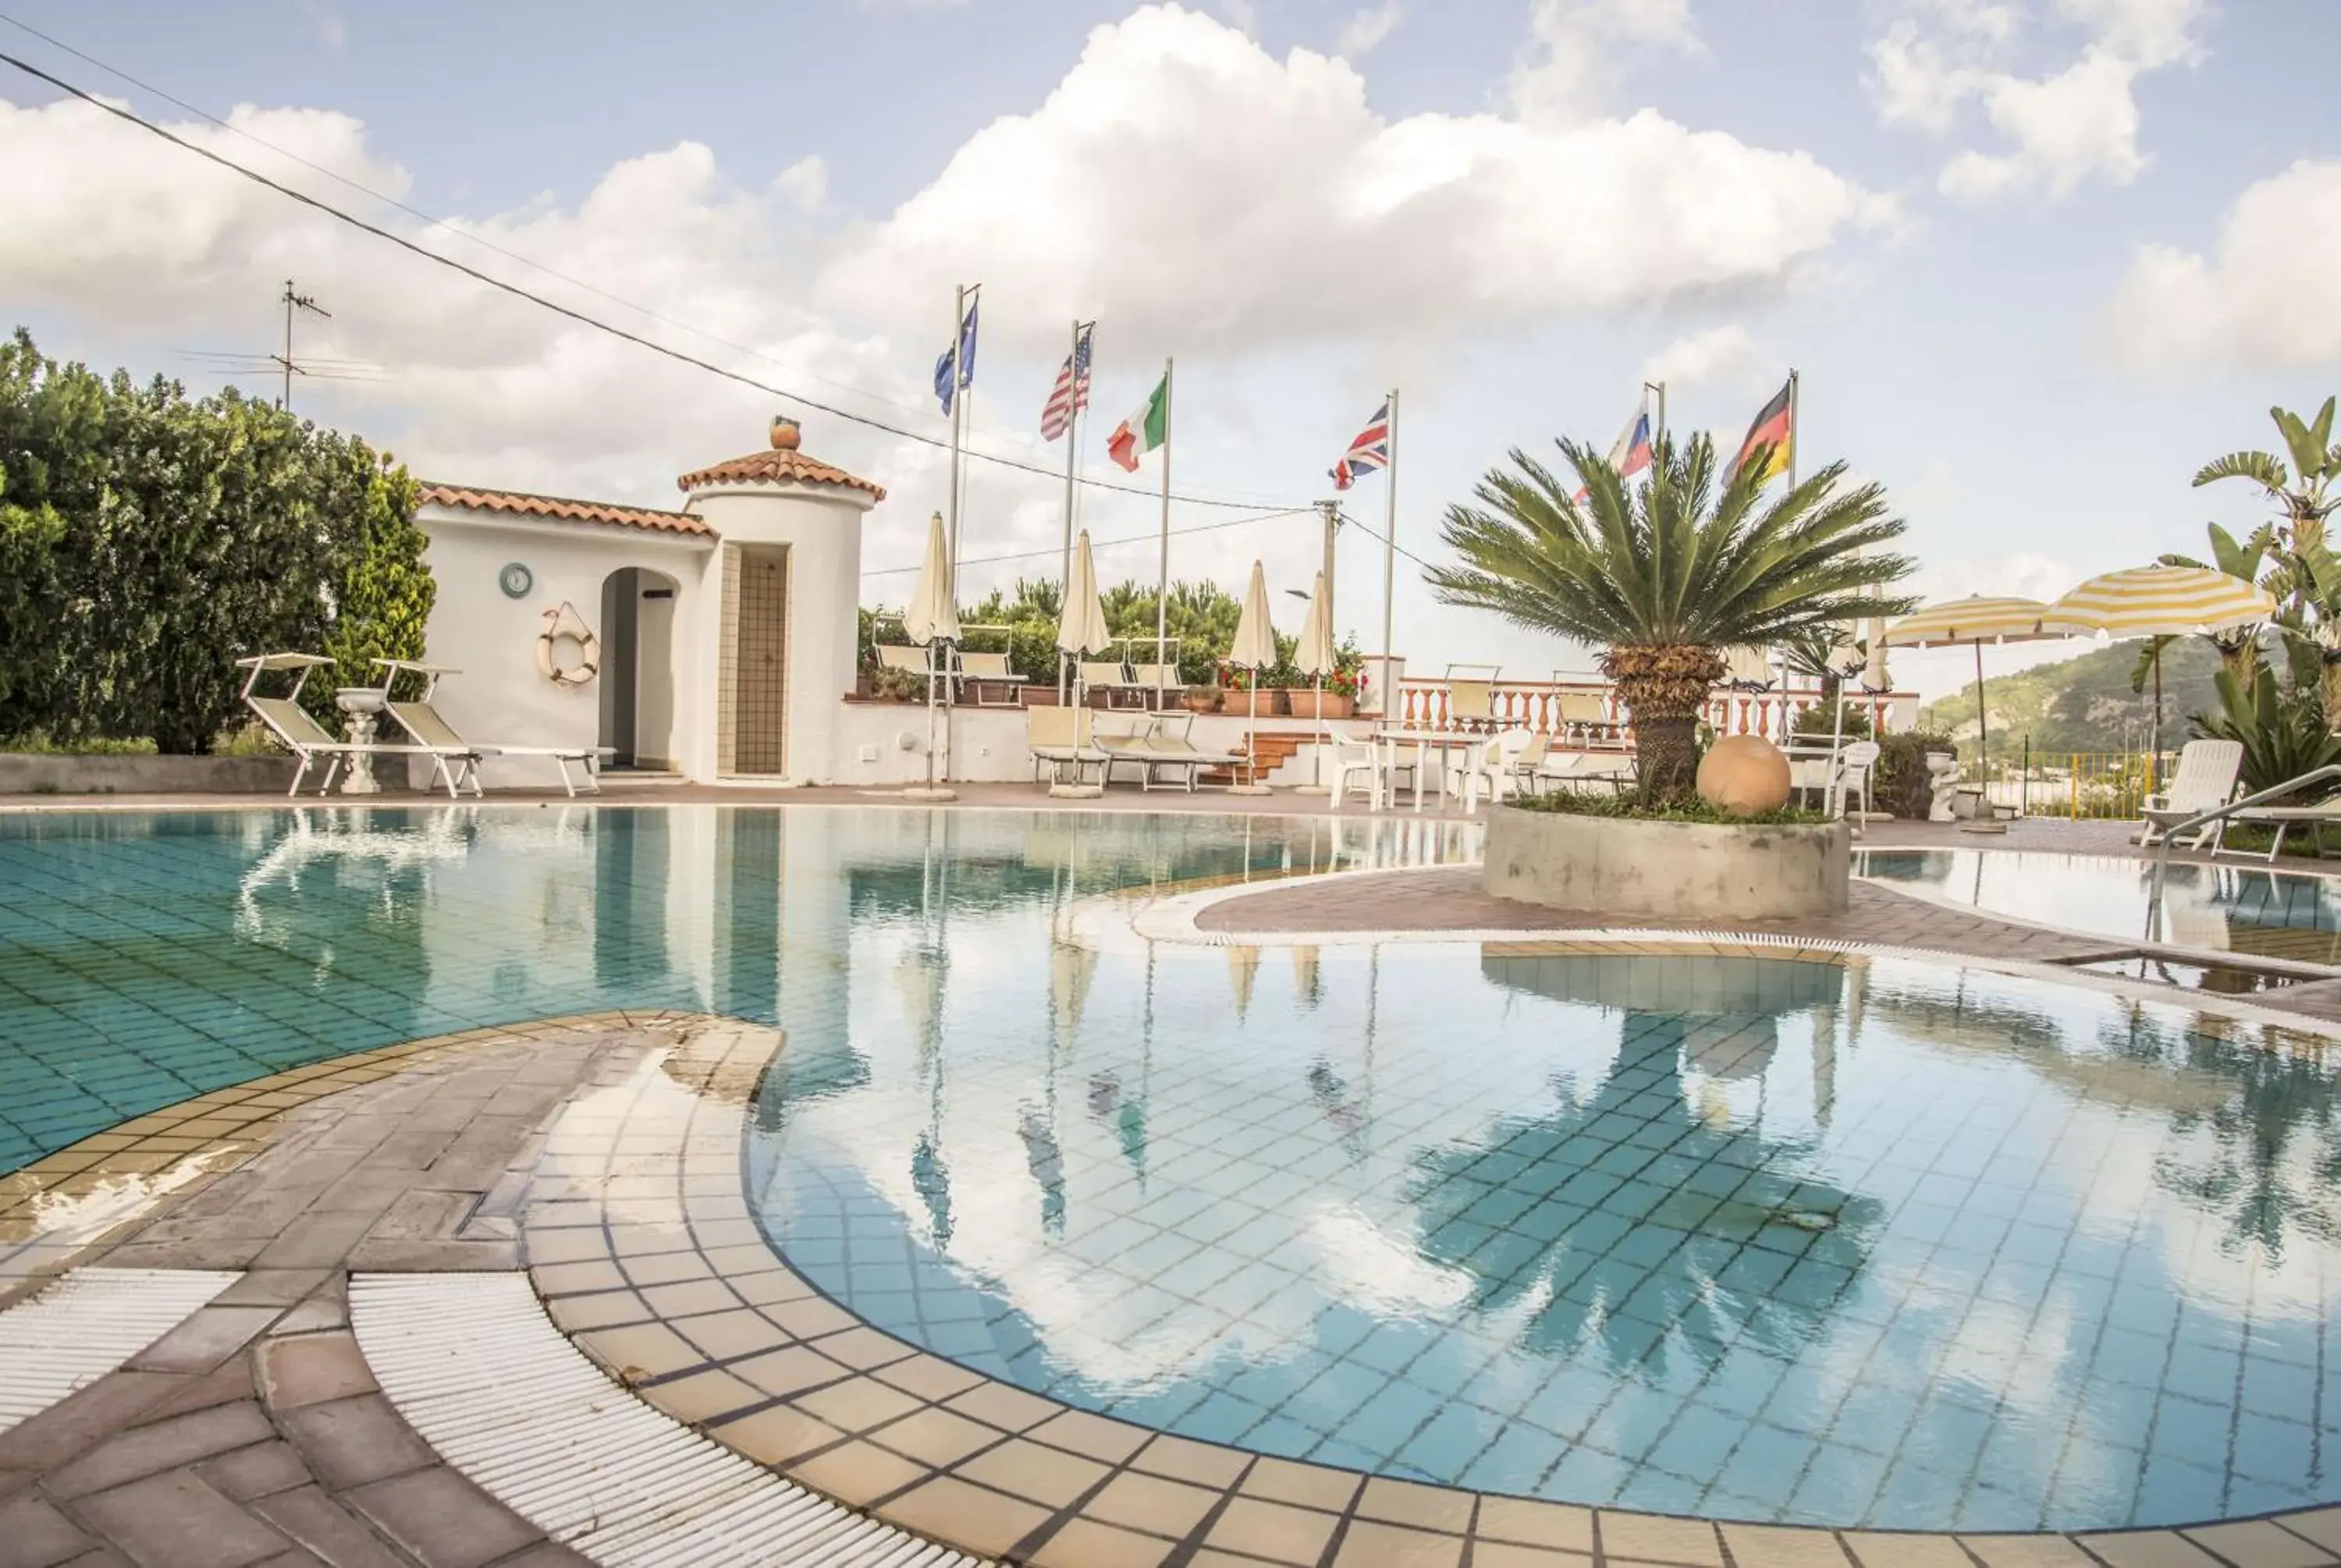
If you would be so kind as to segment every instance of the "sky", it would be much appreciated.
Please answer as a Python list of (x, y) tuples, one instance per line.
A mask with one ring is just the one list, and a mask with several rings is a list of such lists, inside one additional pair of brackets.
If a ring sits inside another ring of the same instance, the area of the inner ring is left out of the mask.
[[(2189, 488), (2202, 461), (2275, 442), (2269, 406), (2311, 410), (2341, 382), (2341, 134), (2325, 71), (2341, 40), (2334, 0), (797, 0), (789, 5), (416, 3), (0, 0), (0, 49), (433, 252), (762, 385), (680, 364), (402, 251), (0, 65), (0, 303), (55, 356), (274, 394), (274, 380), (221, 366), (279, 349), (285, 279), (333, 313), (300, 323), (295, 352), (347, 371), (295, 386), (297, 410), (368, 436), (425, 478), (673, 508), (677, 473), (760, 447), (772, 414), (801, 416), (805, 449), (889, 487), (864, 535), (864, 602), (901, 604), (948, 483), (931, 366), (948, 341), (954, 284), (984, 285), (970, 448), (1041, 471), (970, 461), (963, 513), (964, 597), (1056, 569), (1065, 449), (1037, 432), (1071, 319), (1096, 319), (1094, 408), (1081, 434), (1083, 475), (1153, 491), (1159, 457), (1129, 477), (1104, 460), (1104, 437), (1175, 358), (1170, 574), (1240, 587), (1254, 558), (1277, 589), (1306, 589), (1322, 551), (1315, 514), (1269, 516), (1331, 494), (1326, 471), (1390, 388), (1400, 390), (1397, 541), (1436, 563), (1439, 517), (1512, 449), (1615, 438), (1649, 379), (1667, 382), (1669, 426), (1732, 444), (1792, 367), (1800, 377), (1800, 467), (1841, 460), (1908, 518), (1919, 596), (2062, 590), (2266, 515), (2247, 487)], [(1394, 646), (1418, 674), (1481, 660), (1523, 680), (1588, 668), (1586, 653), (1434, 601), (1416, 560), (1398, 558)], [(1352, 489), (1337, 558), (1337, 626), (1380, 647), (1388, 475)], [(1101, 579), (1152, 578), (1159, 509), (1151, 495), (1083, 489)], [(1896, 676), (1933, 696), (1972, 668), (1957, 652), (1898, 656)], [(1995, 671), (2043, 656), (2008, 647)]]

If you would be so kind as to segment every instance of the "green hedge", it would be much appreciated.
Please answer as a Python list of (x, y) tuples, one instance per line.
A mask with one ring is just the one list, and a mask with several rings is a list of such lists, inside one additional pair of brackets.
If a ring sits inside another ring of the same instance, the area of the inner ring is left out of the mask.
[(324, 715), (334, 685), (374, 683), (373, 657), (420, 658), (434, 587), (423, 560), (424, 538), (412, 522), (418, 486), (385, 453), (231, 391), (198, 400), (161, 378), (143, 385), (45, 358), (23, 330), (0, 347), (0, 738), (39, 731), (54, 744), (149, 737), (162, 752), (204, 753), (237, 710), (237, 656), (284, 649), (324, 650), (340, 662), (308, 683)]

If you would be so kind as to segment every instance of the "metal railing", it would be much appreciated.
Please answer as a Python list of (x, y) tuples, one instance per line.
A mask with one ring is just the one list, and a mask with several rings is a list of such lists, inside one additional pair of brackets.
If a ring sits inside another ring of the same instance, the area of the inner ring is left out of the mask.
[(2231, 819), (2246, 810), (2296, 794), (2308, 786), (2333, 779), (2341, 779), (2341, 764), (2329, 764), (2280, 784), (2195, 815), (2162, 829), (2150, 885), (2147, 916), (2147, 939), (2152, 940), (2157, 930), (2173, 841), (2181, 834), (2197, 830), (2215, 823)]

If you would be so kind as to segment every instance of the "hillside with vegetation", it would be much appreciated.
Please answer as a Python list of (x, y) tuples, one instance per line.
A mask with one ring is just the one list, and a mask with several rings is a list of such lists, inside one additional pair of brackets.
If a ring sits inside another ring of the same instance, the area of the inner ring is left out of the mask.
[[(2144, 749), (2152, 714), (2151, 680), (2142, 694), (2132, 688), (2145, 643), (2132, 640), (2100, 648), (2072, 660), (1986, 680), (1993, 756), (2012, 756), (2028, 736), (2035, 754)], [(2163, 650), (2163, 722), (2165, 748), (2183, 740), (2189, 732), (2188, 717), (2218, 707), (2213, 678), (2218, 665), (2216, 653), (2206, 639), (2192, 637), (2172, 640)], [(1921, 709), (1920, 728), (1949, 732), (1964, 745), (1972, 745), (1977, 732), (1977, 690), (1972, 685)]]

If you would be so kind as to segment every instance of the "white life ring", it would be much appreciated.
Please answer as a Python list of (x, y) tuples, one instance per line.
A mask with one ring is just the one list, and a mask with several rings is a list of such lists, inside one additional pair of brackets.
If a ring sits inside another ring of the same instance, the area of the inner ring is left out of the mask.
[[(584, 686), (598, 676), (600, 648), (598, 638), (569, 602), (564, 601), (557, 610), (544, 611), (546, 628), (537, 640), (537, 660), (541, 674), (557, 685), (566, 687)], [(580, 659), (574, 665), (564, 666), (556, 661), (556, 644), (565, 640), (576, 643)]]

